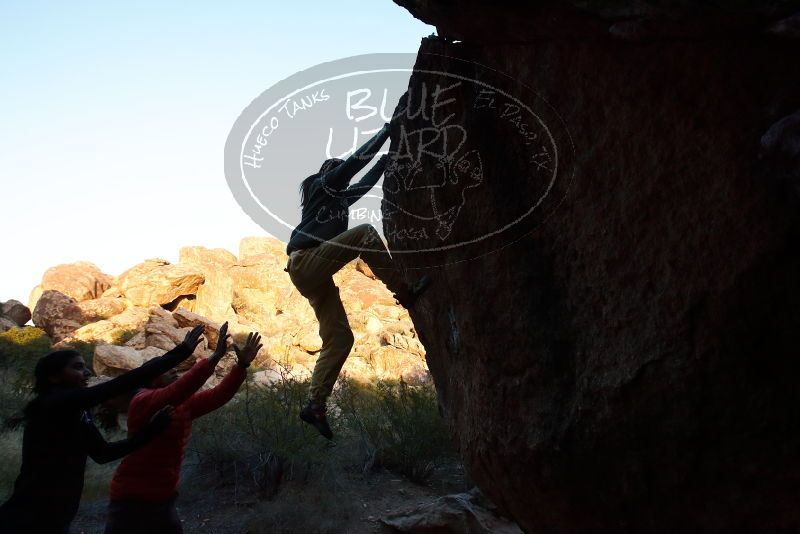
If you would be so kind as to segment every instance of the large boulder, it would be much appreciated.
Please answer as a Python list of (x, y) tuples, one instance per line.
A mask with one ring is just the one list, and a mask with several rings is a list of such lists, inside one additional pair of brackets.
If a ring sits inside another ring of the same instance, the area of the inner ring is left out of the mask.
[(232, 308), (238, 316), (259, 325), (264, 330), (270, 329), (270, 324), (279, 316), (284, 315), (289, 316), (301, 323), (313, 322), (315, 318), (314, 313), (307, 301), (294, 287), (287, 273), (283, 270), (285, 266), (285, 256), (266, 253), (248, 255), (229, 270), (233, 280), (233, 293)]
[(392, 294), (382, 282), (372, 279), (355, 268), (355, 262), (352, 262), (335, 275), (334, 279), (340, 289), (340, 297), (348, 311), (368, 310), (377, 305), (395, 305), (395, 300)]
[(245, 237), (240, 240), (239, 253), (239, 261), (252, 256), (267, 255), (275, 258), (283, 262), (285, 267), (285, 262), (287, 258), (285, 251), (286, 245), (276, 238), (268, 237)]
[(167, 311), (154, 308), (149, 316), (144, 328), (147, 346), (153, 346), (161, 348), (165, 350), (171, 350), (174, 346), (182, 341), (187, 333), (192, 329), (189, 326), (181, 327), (171, 313)]
[[(800, 405), (799, 373), (800, 229), (796, 197), (787, 194), (784, 180), (759, 161), (760, 140), (770, 127), (800, 109), (800, 43), (749, 34), (748, 39), (661, 39), (642, 45), (591, 37), (566, 40), (524, 33), (559, 29), (559, 19), (537, 26), (541, 13), (521, 2), (511, 12), (488, 2), (434, 2), (403, 0), (413, 13), (459, 41), (424, 39), (411, 80), (410, 108), (417, 111), (422, 90), (454, 85), (448, 73), (496, 86), (533, 111), (520, 114), (501, 92), (468, 82), (452, 87), (443, 114), (464, 135), (463, 153), (479, 154), (482, 170), (466, 192), (457, 184), (431, 192), (449, 162), (421, 158), (414, 189), (399, 165), (386, 171), (384, 222), (392, 249), (428, 251), (396, 255), (403, 268), (426, 268), (434, 284), (410, 313), (424, 346), (445, 415), (471, 475), (484, 492), (529, 533), (632, 532), (786, 532), (799, 531), (800, 421), (791, 407)], [(431, 206), (431, 194), (439, 207), (461, 206), (467, 216), (441, 220), (442, 226), (420, 233), (419, 207)], [(392, 150), (400, 149), (401, 132), (429, 131), (424, 114), (404, 115), (393, 126)], [(408, 154), (421, 154), (419, 137), (406, 136)], [(503, 20), (522, 33), (507, 43)], [(511, 218), (534, 206), (530, 214), (504, 232)], [(574, 28), (587, 19), (574, 15)], [(547, 148), (537, 157), (530, 147)]]
[(5, 317), (0, 317), (0, 333), (5, 332), (11, 329), (20, 327), (16, 322), (12, 320)]
[(156, 347), (147, 347), (141, 350), (127, 346), (103, 345), (96, 345), (94, 351), (93, 364), (94, 370), (97, 375), (112, 377), (118, 376), (127, 371), (137, 368), (150, 359), (163, 355), (166, 351)]
[(20, 302), (12, 299), (3, 303), (0, 306), (0, 317), (14, 322), (18, 326), (23, 326), (31, 319), (32, 315), (30, 309)]
[[(73, 298), (77, 301), (81, 301), (98, 298), (113, 284), (113, 277), (104, 273), (93, 263), (82, 261), (51, 267), (45, 272), (39, 285), (40, 291), (54, 290)], [(33, 309), (36, 305), (35, 295), (41, 293), (34, 290), (29, 306)]]
[[(222, 322), (234, 319), (235, 315), (231, 303), (233, 296), (233, 279), (230, 274), (230, 269), (236, 262), (236, 256), (224, 249), (219, 248), (211, 249), (203, 247), (185, 247), (180, 250), (180, 258), (179, 265), (190, 265), (203, 273), (204, 280), (198, 289), (190, 304), (191, 310), (214, 321)], [(180, 302), (177, 306), (187, 308), (186, 303)]]
[(171, 313), (179, 328), (203, 326), (203, 334), (205, 339), (210, 347), (216, 347), (219, 338), (220, 330), (220, 325), (200, 315), (180, 308)]
[(134, 306), (167, 305), (182, 296), (196, 294), (198, 289), (205, 279), (201, 269), (194, 265), (174, 265), (164, 260), (158, 259), (151, 259), (137, 265), (120, 275), (117, 282), (119, 289)]
[(297, 333), (294, 338), (294, 344), (300, 349), (309, 353), (316, 353), (320, 351), (322, 347), (322, 340), (318, 333), (318, 329), (311, 325), (310, 327)]
[(97, 320), (81, 327), (70, 334), (70, 339), (85, 342), (99, 342), (111, 344), (118, 344), (126, 342), (136, 336), (138, 332), (142, 330), (150, 315), (149, 309), (143, 308), (129, 308), (120, 313), (103, 320)]
[[(199, 321), (195, 321), (196, 314), (188, 315), (192, 312), (180, 311), (176, 315), (158, 307), (154, 307), (150, 311), (149, 317), (144, 327), (145, 345), (149, 347), (157, 347), (167, 351), (171, 350), (185, 338), (186, 334), (199, 324), (204, 324), (204, 330), (211, 333), (210, 337), (215, 341), (218, 337), (218, 326), (203, 318)], [(204, 336), (191, 357), (181, 367), (188, 367), (197, 357), (209, 357), (213, 351), (208, 337)]]
[(423, 345), (418, 339), (387, 330), (383, 330), (380, 335), (381, 342), (393, 347), (418, 356), (423, 359), (425, 355), (425, 350)]
[(232, 270), (237, 280), (237, 286), (250, 288), (267, 290), (274, 285), (286, 286), (291, 284), (287, 273), (283, 270), (286, 265), (285, 255), (279, 255), (264, 252), (260, 254), (251, 254), (239, 260)]
[[(251, 325), (251, 330), (257, 330), (262, 336), (263, 349), (261, 353), (262, 358), (270, 358), (281, 361), (296, 355), (307, 355), (307, 353), (298, 347), (298, 336), (313, 330), (313, 324), (304, 322), (288, 314), (280, 314), (271, 317), (261, 324), (247, 323)], [(309, 340), (313, 340), (313, 336), (309, 336)]]
[(179, 263), (192, 263), (200, 265), (213, 265), (226, 268), (236, 263), (237, 257), (232, 253), (224, 249), (220, 248), (211, 249), (203, 246), (192, 246), (190, 247), (182, 247), (179, 251)]
[(364, 343), (361, 360), (368, 371), (355, 372), (359, 368), (357, 358), (348, 359), (344, 367), (345, 372), (349, 370), (350, 376), (359, 380), (369, 382), (375, 379), (388, 380), (402, 379), (408, 383), (415, 384), (430, 383), (430, 377), (424, 357), (409, 351), (390, 346), (379, 346), (375, 347)]
[(45, 290), (38, 300), (32, 315), (32, 322), (38, 327), (43, 329), (51, 338), (56, 343), (63, 340), (84, 324), (85, 320), (77, 301), (73, 298), (55, 290)]
[(96, 321), (108, 319), (123, 312), (127, 309), (127, 305), (125, 299), (120, 298), (103, 297), (94, 299), (88, 300), (77, 303), (84, 317), (88, 321)]

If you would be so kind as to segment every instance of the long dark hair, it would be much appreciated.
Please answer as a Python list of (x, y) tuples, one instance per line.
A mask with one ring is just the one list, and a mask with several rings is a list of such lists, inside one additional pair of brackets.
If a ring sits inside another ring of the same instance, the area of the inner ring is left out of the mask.
[(31, 416), (37, 408), (42, 395), (46, 394), (53, 388), (53, 384), (49, 379), (59, 373), (76, 357), (83, 356), (78, 351), (67, 349), (53, 351), (41, 357), (36, 364), (34, 371), (34, 383), (33, 390), (35, 397), (25, 406), (24, 413), (26, 418)]
[(300, 194), (301, 207), (305, 207), (309, 197), (312, 184), (319, 178), (326, 173), (334, 169), (344, 162), (343, 160), (336, 158), (331, 158), (324, 161), (320, 168), (319, 172), (306, 178), (301, 182), (299, 190)]

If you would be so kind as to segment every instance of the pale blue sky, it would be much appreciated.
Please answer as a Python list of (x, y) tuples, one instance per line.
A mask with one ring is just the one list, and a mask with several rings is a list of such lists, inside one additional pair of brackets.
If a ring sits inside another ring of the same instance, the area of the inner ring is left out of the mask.
[(281, 2), (270, 1), (182, 2), (82, 2), (4, 0), (0, 2), (0, 161), (3, 258), (0, 262), (0, 301), (15, 298), (26, 302), (30, 291), (48, 266), (87, 259), (114, 276), (149, 256), (175, 261), (180, 246), (226, 247), (236, 254), (240, 237), (265, 233), (240, 210), (228, 189), (223, 173), (223, 147), (231, 126), (245, 105), (275, 82), (321, 62), (359, 54), (377, 52), (416, 52), (421, 38), (435, 31), (389, 0)]

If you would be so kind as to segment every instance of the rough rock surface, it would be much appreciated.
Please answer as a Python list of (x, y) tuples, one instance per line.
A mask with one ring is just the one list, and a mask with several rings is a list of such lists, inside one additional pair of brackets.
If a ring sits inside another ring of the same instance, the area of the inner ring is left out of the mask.
[(239, 251), (239, 259), (243, 260), (251, 256), (258, 256), (265, 255), (281, 259), (286, 257), (285, 251), (286, 247), (284, 243), (273, 238), (265, 237), (245, 237), (240, 240)]
[(104, 273), (93, 263), (81, 261), (69, 264), (63, 264), (49, 268), (43, 275), (41, 283), (33, 290), (29, 299), (29, 309), (35, 309), (37, 301), (43, 292), (49, 290), (54, 290), (73, 298), (77, 301), (83, 301), (100, 297), (113, 284), (113, 277)]
[(170, 303), (182, 296), (195, 294), (204, 280), (202, 272), (198, 267), (185, 265), (173, 265), (166, 261), (158, 259), (151, 259), (131, 268), (120, 276), (117, 284), (124, 295), (133, 304), (137, 306), (162, 305)]
[(417, 534), (441, 533), (456, 534), (523, 534), (518, 526), (504, 518), (498, 516), (490, 503), (485, 502), (480, 493), (474, 491), (445, 496), (419, 506), (413, 509), (394, 512), (381, 520), (387, 532)]
[[(435, 281), (412, 313), (448, 421), (472, 475), (484, 493), (529, 532), (719, 532), (792, 531), (800, 529), (800, 422), (793, 408), (799, 404), (800, 266), (798, 203), (785, 191), (792, 158), (759, 159), (761, 139), (776, 123), (800, 110), (800, 43), (760, 36), (746, 39), (663, 40), (642, 46), (603, 38), (548, 39), (545, 34), (503, 45), (504, 24), (536, 34), (539, 14), (517, 5), (514, 21), (485, 2), (402, 1), (413, 13), (465, 42), (424, 39), (411, 82), (410, 108), (416, 109), (423, 82), (431, 90), (453, 82), (432, 72), (449, 72), (494, 83), (501, 79), (475, 62), (509, 75), (504, 85), (547, 124), (560, 151), (543, 162), (557, 177), (543, 204), (519, 225), (472, 246), (441, 250), (442, 241), (459, 242), (500, 229), (511, 214), (542, 197), (542, 182), (534, 180), (538, 162), (527, 157), (526, 137), (511, 129), (501, 108), (491, 117), (481, 91), (468, 82), (448, 92), (455, 100), (439, 111), (467, 133), (463, 151), (477, 150), (483, 163), (473, 191), (442, 188), (435, 197), (440, 206), (464, 205), (469, 217), (444, 228), (447, 240), (432, 232), (413, 241), (403, 238), (419, 223), (409, 213), (427, 199), (407, 185), (408, 170), (393, 168), (384, 181), (384, 227), (394, 249), (441, 248), (399, 257), (405, 267), (427, 266)], [(393, 149), (399, 149), (400, 132), (430, 127), (423, 116), (406, 116), (393, 126)], [(441, 176), (442, 161), (422, 160), (416, 180)], [(793, 147), (789, 139), (768, 146)], [(412, 154), (421, 143), (411, 138)]]
[(78, 306), (81, 310), (84, 317), (87, 321), (96, 321), (108, 319), (125, 311), (127, 307), (126, 301), (121, 298), (101, 297), (96, 299), (86, 300), (78, 303)]
[(0, 317), (0, 333), (5, 332), (14, 328), (17, 328), (19, 325), (14, 321), (5, 317)]
[(781, 20), (774, 24), (769, 30), (771, 34), (781, 37), (796, 39), (800, 39), (800, 10), (799, 12), (791, 16)]
[(31, 310), (20, 302), (13, 299), (0, 304), (0, 317), (1, 317), (12, 322), (17, 326), (24, 326), (31, 318)]
[(55, 290), (45, 290), (38, 300), (32, 315), (32, 322), (38, 327), (43, 329), (54, 342), (59, 342), (81, 327), (85, 321), (77, 301), (73, 298)]
[[(181, 248), (179, 262), (174, 265), (162, 260), (148, 260), (127, 271), (96, 296), (80, 302), (56, 291), (45, 291), (34, 314), (34, 322), (45, 329), (61, 347), (74, 342), (95, 343), (98, 353), (96, 371), (116, 373), (128, 366), (139, 365), (145, 349), (170, 350), (196, 325), (204, 325), (204, 340), (195, 352), (196, 357), (208, 357), (218, 342), (220, 324), (226, 321), (235, 341), (242, 342), (249, 331), (260, 331), (264, 348), (256, 360), (256, 367), (271, 370), (264, 376), (273, 378), (287, 371), (300, 380), (308, 377), (321, 347), (316, 318), (306, 300), (294, 288), (284, 268), (287, 260), (283, 243), (271, 238), (246, 238), (241, 241), (240, 258), (225, 250), (200, 247)], [(352, 378), (363, 380), (404, 378), (412, 383), (429, 380), (424, 351), (406, 311), (395, 303), (385, 286), (356, 269), (355, 261), (336, 276), (356, 339), (353, 353), (343, 371)], [(232, 354), (221, 361), (219, 369), (222, 373), (233, 361)], [(182, 364), (182, 369), (192, 364), (194, 357)], [(101, 348), (106, 345), (122, 348)]]
[(119, 343), (126, 337), (131, 337), (131, 333), (142, 329), (147, 321), (150, 314), (150, 310), (146, 308), (129, 308), (123, 312), (103, 320), (99, 320), (85, 325), (74, 331), (69, 337), (78, 341), (89, 342), (97, 341), (104, 343), (115, 344)]
[(147, 361), (153, 358), (164, 354), (167, 351), (154, 347), (149, 347), (139, 350), (132, 347), (111, 345), (99, 345), (95, 347), (93, 362), (94, 371), (97, 375), (113, 377), (118, 376), (126, 371), (140, 366)]
[[(177, 320), (172, 314), (165, 310), (157, 308), (153, 308), (144, 329), (146, 340), (146, 345), (160, 348), (164, 350), (169, 350), (182, 341), (187, 333), (193, 328), (190, 326), (180, 326)], [(207, 340), (205, 340), (197, 347), (200, 352), (207, 347)]]
[(230, 267), (237, 263), (237, 258), (229, 251), (222, 249), (208, 249), (204, 247), (185, 247), (180, 250), (180, 257), (179, 264), (195, 266), (203, 274), (204, 282), (198, 287), (190, 306), (183, 304), (179, 305), (215, 321), (223, 322), (234, 318), (235, 314), (231, 306), (233, 294), (233, 280), (230, 274)]
[[(800, 3), (796, 0), (743, 0), (735, 2), (710, 2), (706, 0), (686, 0), (679, 2), (667, 2), (655, 0), (620, 1), (594, 0), (560, 0), (556, 2), (540, 0), (521, 2), (517, 0), (393, 0), (398, 4), (406, 8), (416, 17), (437, 27), (439, 36), (476, 43), (501, 43), (516, 44), (548, 39), (595, 39), (607, 36), (609, 28), (621, 23), (634, 23), (646, 29), (648, 39), (698, 39), (763, 36), (772, 25), (800, 10)], [(779, 27), (793, 26), (789, 20)]]
[(201, 325), (204, 327), (203, 334), (205, 339), (211, 347), (215, 347), (219, 339), (220, 325), (198, 314), (179, 308), (172, 315), (179, 327), (183, 328), (188, 327), (193, 328)]

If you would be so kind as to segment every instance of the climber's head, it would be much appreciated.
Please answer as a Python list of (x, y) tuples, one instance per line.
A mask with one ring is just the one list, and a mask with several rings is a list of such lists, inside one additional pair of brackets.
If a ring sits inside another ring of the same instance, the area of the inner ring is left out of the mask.
[(343, 163), (343, 160), (338, 158), (331, 158), (324, 161), (319, 171), (319, 174), (322, 175), (334, 169)]
[(311, 187), (314, 182), (323, 176), (343, 163), (343, 160), (336, 158), (331, 158), (324, 161), (318, 173), (308, 177), (302, 181), (299, 189), (300, 193), (301, 206), (304, 207), (309, 197)]

